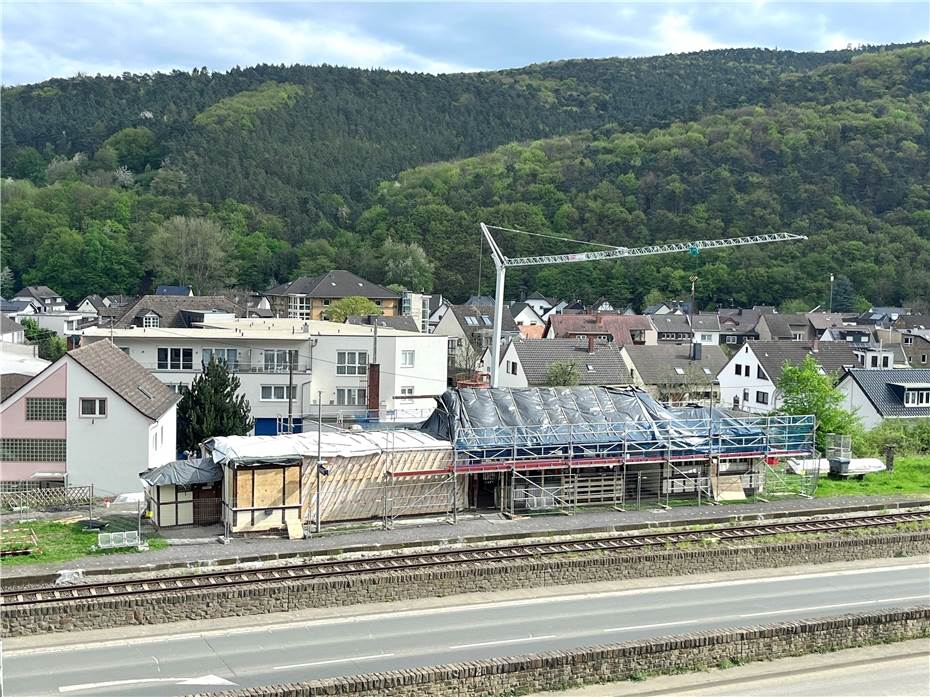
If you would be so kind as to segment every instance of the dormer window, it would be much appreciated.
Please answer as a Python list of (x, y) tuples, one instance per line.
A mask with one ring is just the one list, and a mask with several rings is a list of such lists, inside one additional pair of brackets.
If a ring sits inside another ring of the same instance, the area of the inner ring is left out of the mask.
[(903, 344), (905, 346), (911, 346), (913, 343), (913, 336), (907, 336), (907, 335), (902, 338)]
[(160, 318), (157, 314), (151, 313), (143, 316), (142, 319), (142, 326), (145, 328), (160, 328)]
[(920, 390), (909, 390), (905, 391), (904, 400), (904, 405), (907, 407), (926, 407), (930, 406), (930, 389), (922, 389)]

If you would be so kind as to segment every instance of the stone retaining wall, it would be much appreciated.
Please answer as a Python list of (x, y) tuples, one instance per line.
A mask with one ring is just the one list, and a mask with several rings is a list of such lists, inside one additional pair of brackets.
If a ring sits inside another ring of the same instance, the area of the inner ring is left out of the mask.
[(522, 588), (610, 581), (635, 578), (682, 575), (858, 560), (923, 555), (930, 553), (930, 531), (858, 537), (840, 536), (823, 540), (708, 549), (582, 554), (503, 562), (485, 562), (442, 568), (387, 572), (314, 580), (251, 584), (238, 587), (156, 592), (149, 595), (64, 601), (31, 607), (4, 607), (0, 613), (4, 637), (63, 631), (72, 631), (301, 610), (318, 607), (340, 606)]
[(221, 697), (303, 697), (351, 695), (358, 697), (486, 697), (490, 695), (516, 695), (626, 679), (645, 674), (662, 674), (701, 670), (725, 662), (750, 662), (930, 636), (930, 606), (880, 613), (851, 615), (821, 620), (782, 623), (625, 643), (568, 651), (554, 651), (512, 658), (492, 659), (440, 666), (245, 689), (220, 693)]

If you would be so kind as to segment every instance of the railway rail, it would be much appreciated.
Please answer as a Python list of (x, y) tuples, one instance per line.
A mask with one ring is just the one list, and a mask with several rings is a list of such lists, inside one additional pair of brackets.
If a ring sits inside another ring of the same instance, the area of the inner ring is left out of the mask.
[(62, 601), (126, 596), (183, 590), (237, 586), (249, 584), (350, 576), (387, 571), (398, 571), (490, 561), (506, 561), (553, 555), (603, 551), (607, 552), (713, 539), (720, 540), (738, 540), (785, 534), (819, 533), (871, 527), (884, 527), (930, 520), (930, 511), (923, 510), (851, 517), (766, 523), (691, 531), (652, 532), (577, 540), (528, 543), (375, 557), (342, 561), (318, 561), (276, 568), (210, 572), (149, 579), (141, 579), (63, 586), (3, 590), (0, 597), (3, 606), (35, 605)]

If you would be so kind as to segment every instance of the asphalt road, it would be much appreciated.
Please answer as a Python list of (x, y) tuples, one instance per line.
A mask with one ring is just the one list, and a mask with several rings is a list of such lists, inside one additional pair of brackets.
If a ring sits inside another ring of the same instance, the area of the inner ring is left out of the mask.
[(370, 672), (608, 643), (681, 633), (920, 604), (930, 599), (930, 565), (921, 564), (799, 575), (725, 581), (681, 586), (562, 596), (309, 621), (211, 631), (207, 622), (202, 633), (9, 651), (3, 656), (4, 694), (11, 696), (42, 695), (173, 695)]

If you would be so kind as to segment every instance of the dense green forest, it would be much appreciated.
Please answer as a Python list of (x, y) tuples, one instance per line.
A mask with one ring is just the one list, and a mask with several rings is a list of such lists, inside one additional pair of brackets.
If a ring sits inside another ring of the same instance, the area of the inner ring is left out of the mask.
[[(789, 230), (811, 236), (809, 242), (738, 249), (694, 258), (675, 257), (539, 269), (510, 274), (510, 294), (533, 288), (569, 297), (639, 303), (650, 290), (678, 295), (696, 272), (701, 303), (821, 301), (830, 271), (848, 274), (858, 295), (875, 302), (928, 301), (930, 291), (930, 188), (927, 134), (930, 46), (803, 54), (763, 50), (725, 50), (659, 58), (565, 61), (494, 73), (436, 76), (330, 68), (263, 66), (216, 75), (204, 70), (166, 75), (78, 78), (3, 89), (3, 170), (2, 205), (3, 260), (17, 283), (40, 282), (55, 286), (72, 301), (89, 292), (134, 292), (155, 279), (188, 283), (168, 253), (199, 218), (215, 248), (201, 284), (265, 287), (272, 281), (338, 267), (460, 299), (478, 289), (479, 221), (620, 245)], [(559, 242), (505, 238), (509, 252), (559, 251)]]

